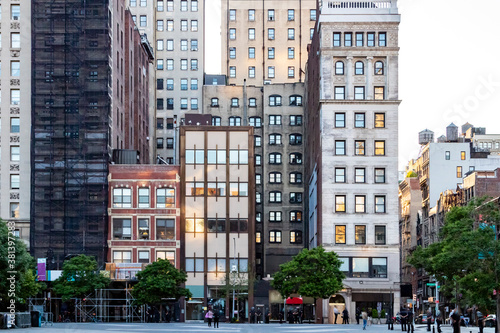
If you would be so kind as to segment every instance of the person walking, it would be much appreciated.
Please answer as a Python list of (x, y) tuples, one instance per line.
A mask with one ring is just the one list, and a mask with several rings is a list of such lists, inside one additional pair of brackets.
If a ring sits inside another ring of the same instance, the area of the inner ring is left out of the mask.
[(409, 310), (408, 309), (407, 320), (407, 325), (408, 333), (413, 333), (414, 331), (414, 323), (413, 312)]
[(402, 309), (404, 310), (400, 312), (400, 317), (401, 329), (402, 331), (406, 331), (407, 329), (407, 319), (408, 311), (407, 313), (406, 309)]
[(215, 328), (219, 328), (219, 322), (220, 316), (219, 311), (217, 308), (215, 311), (214, 309), (213, 320), (213, 327)]
[(356, 319), (357, 325), (359, 325), (359, 321), (361, 314), (359, 307), (356, 308), (356, 312), (355, 316), (356, 314)]
[(210, 308), (204, 317), (206, 318), (208, 323), (208, 327), (212, 327), (211, 326), (213, 315), (213, 313)]
[(478, 310), (476, 314), (477, 320), (479, 331), (479, 333), (483, 333), (484, 327), (484, 318), (483, 314), (479, 311)]
[(442, 331), (440, 327), (441, 323), (442, 325), (442, 321), (441, 310), (440, 312), (439, 307), (437, 307), (435, 317), (436, 315), (435, 321), (436, 319), (437, 329), (438, 333), (441, 333)]
[(335, 318), (334, 320), (334, 324), (337, 324), (337, 320), (338, 316), (340, 313), (340, 312), (336, 306), (334, 306), (333, 310)]
[(429, 332), (431, 331), (431, 327), (432, 313), (430, 306), (429, 309), (428, 309), (426, 314), (427, 316), (427, 331)]
[(349, 314), (347, 309), (345, 308), (342, 313), (343, 315), (343, 324), (349, 324)]
[(450, 314), (450, 317), (453, 329), (453, 333), (460, 333), (460, 315), (457, 307), (455, 310), (454, 308)]
[(256, 314), (256, 323), (259, 324), (260, 324), (261, 320), (262, 320), (261, 315), (262, 317), (262, 310), (261, 312), (260, 308), (258, 308)]
[[(367, 330), (366, 329), (367, 324), (368, 316), (367, 312), (363, 310), (361, 313), (361, 315), (363, 322), (363, 330)], [(359, 319), (358, 320), (359, 322)]]

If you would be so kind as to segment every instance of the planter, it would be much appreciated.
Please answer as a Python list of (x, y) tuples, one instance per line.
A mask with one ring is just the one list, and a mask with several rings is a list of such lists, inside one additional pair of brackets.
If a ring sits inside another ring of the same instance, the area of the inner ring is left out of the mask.
[(385, 325), (387, 322), (387, 318), (381, 318), (380, 320), (380, 324)]
[(379, 324), (379, 318), (372, 318), (372, 324)]

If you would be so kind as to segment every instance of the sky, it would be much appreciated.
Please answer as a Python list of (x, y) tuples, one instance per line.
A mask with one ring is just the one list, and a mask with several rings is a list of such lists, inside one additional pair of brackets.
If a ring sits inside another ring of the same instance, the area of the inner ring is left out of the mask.
[[(500, 134), (500, 0), (399, 0), (398, 4), (401, 20), (399, 35), (399, 96), (402, 101), (399, 110), (399, 169), (403, 170), (409, 160), (419, 155), (418, 132), (427, 128), (435, 132), (435, 138), (445, 134), (445, 128), (452, 122), (459, 127), (467, 122), (479, 127), (486, 127), (487, 134)], [(206, 0), (206, 72), (210, 74), (220, 73), (220, 0)]]

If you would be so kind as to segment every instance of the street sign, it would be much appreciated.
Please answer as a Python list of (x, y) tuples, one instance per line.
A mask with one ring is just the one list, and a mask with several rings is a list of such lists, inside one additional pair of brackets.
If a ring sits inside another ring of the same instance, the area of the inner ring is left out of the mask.
[(417, 295), (415, 294), (413, 294), (413, 301), (416, 301), (417, 297)]
[(435, 286), (435, 283), (428, 283), (425, 285), (430, 286)]

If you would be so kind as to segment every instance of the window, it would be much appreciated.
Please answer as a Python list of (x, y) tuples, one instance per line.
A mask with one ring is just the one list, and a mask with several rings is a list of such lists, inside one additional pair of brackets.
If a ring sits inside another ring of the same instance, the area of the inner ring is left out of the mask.
[(164, 48), (164, 43), (163, 39), (158, 39), (157, 42), (157, 47), (156, 45), (157, 51), (162, 51)]
[(239, 107), (239, 99), (237, 98), (231, 98), (231, 107)]
[(344, 140), (336, 140), (335, 143), (335, 155), (346, 155), (346, 146), (345, 148), (346, 141)]
[(302, 231), (293, 230), (291, 231), (290, 232), (290, 243), (293, 244), (301, 244), (302, 242)]
[(461, 151), (461, 160), (466, 160), (466, 152), (465, 151)]
[(175, 240), (175, 219), (156, 219), (156, 239), (159, 240)]
[(20, 183), (20, 175), (11, 174), (10, 177), (10, 189), (19, 189)]
[(385, 141), (375, 141), (375, 155), (377, 156), (381, 156), (385, 155)]
[(147, 0), (140, 0), (140, 6), (142, 7), (146, 7), (147, 5)]
[(213, 116), (212, 119), (212, 126), (221, 126), (221, 118), (216, 116)]
[(156, 86), (157, 90), (163, 90), (164, 86), (163, 88), (164, 84), (164, 80), (162, 79), (157, 79), (157, 83)]
[(384, 226), (375, 226), (375, 244), (378, 245), (385, 245), (386, 243), (386, 227)]
[(385, 196), (375, 196), (375, 213), (386, 213), (386, 205)]
[(13, 218), (19, 218), (19, 210), (20, 206), (19, 203), (13, 203), (15, 202), (11, 203), (10, 204), (10, 217)]
[(164, 64), (163, 59), (157, 59), (157, 70), (163, 70), (164, 66)]
[(236, 38), (236, 29), (234, 28), (230, 28), (229, 31), (229, 39), (231, 40), (235, 40)]
[(196, 39), (191, 39), (191, 51), (198, 51), (198, 40)]
[(19, 105), (20, 103), (20, 90), (16, 89), (11, 89), (11, 105)]
[(180, 62), (180, 69), (183, 70), (187, 70), (188, 68), (188, 63), (187, 59), (181, 59)]
[(149, 239), (149, 219), (145, 218), (139, 218), (138, 221), (138, 233), (139, 231), (138, 237), (141, 239)]
[(248, 50), (248, 58), (251, 59), (255, 59), (255, 47), (249, 47)]
[(375, 168), (375, 183), (384, 183), (386, 182), (385, 177), (385, 168)]
[(358, 128), (364, 128), (365, 126), (365, 113), (355, 113), (355, 127)]
[(281, 164), (282, 158), (281, 160), (282, 155), (279, 153), (270, 153), (269, 156), (269, 164)]
[(210, 164), (225, 164), (226, 162), (226, 150), (224, 149), (214, 150), (216, 149), (211, 149), (207, 151), (207, 163)]
[(269, 214), (269, 221), (272, 222), (281, 222), (282, 220), (282, 212), (280, 211), (270, 211)]
[(184, 11), (188, 11), (188, 4), (186, 0), (181, 0), (181, 11), (186, 12)]
[(20, 74), (20, 62), (18, 61), (11, 61), (11, 66), (10, 75), (13, 77), (18, 77)]
[(288, 40), (294, 40), (295, 38), (295, 29), (293, 28), (289, 28), (288, 31)]
[(355, 168), (355, 183), (365, 183), (366, 181), (366, 172), (365, 168)]
[(256, 232), (255, 240), (257, 244), (260, 244), (262, 242), (261, 237), (261, 232)]
[(167, 44), (166, 49), (168, 51), (173, 51), (174, 49), (174, 41), (172, 39), (168, 39), (170, 40), (167, 40)]
[(355, 213), (365, 213), (366, 211), (366, 203), (365, 205), (366, 197), (363, 195), (356, 195), (355, 198)]
[(289, 66), (288, 69), (288, 78), (292, 78), (295, 77), (295, 67), (293, 66)]
[(316, 9), (310, 9), (310, 20), (312, 21), (316, 21), (317, 17)]
[(346, 244), (346, 226), (344, 225), (336, 225), (335, 228), (335, 243), (338, 244)]
[(268, 9), (268, 21), (274, 21), (275, 19), (275, 13), (274, 9)]
[(367, 46), (370, 47), (374, 47), (375, 45), (375, 33), (373, 32), (368, 32), (367, 35)]
[(170, 31), (174, 31), (174, 21), (172, 20), (167, 20), (167, 31), (172, 32)]
[(132, 235), (131, 223), (131, 219), (129, 218), (116, 218), (114, 219), (113, 220), (113, 239), (118, 240), (130, 240)]
[(275, 55), (275, 51), (274, 47), (269, 47), (268, 50), (268, 59), (274, 59)]
[[(256, 204), (261, 204), (262, 202), (262, 196), (260, 192), (256, 192)], [(256, 216), (256, 221), (258, 222), (262, 222), (259, 220), (257, 220), (257, 215), (260, 219), (261, 213), (257, 213)]]
[(335, 74), (338, 75), (344, 75), (344, 63), (341, 61), (337, 61), (335, 65)]
[(255, 179), (255, 184), (257, 185), (261, 185), (262, 183), (262, 178), (261, 174), (256, 174)]
[(275, 38), (275, 29), (273, 28), (269, 28), (268, 31), (268, 39), (270, 40), (274, 40)]
[(138, 207), (141, 208), (149, 208), (150, 204), (149, 197), (149, 188), (139, 188), (138, 191)]
[(302, 164), (302, 154), (300, 153), (291, 153), (289, 156), (289, 163), (292, 165), (298, 165)]
[(290, 122), (290, 126), (300, 126), (302, 125), (302, 121), (303, 119), (301, 115), (290, 115), (289, 118)]
[(150, 252), (148, 251), (138, 251), (138, 263), (149, 263), (150, 260), (149, 259)]
[(381, 61), (376, 61), (375, 63), (374, 70), (374, 74), (377, 75), (384, 75), (384, 63)]
[(248, 69), (248, 74), (249, 78), (255, 78), (255, 67), (253, 66), (249, 66)]
[(241, 183), (234, 182), (236, 183), (230, 183), (229, 186), (229, 195), (232, 196), (248, 196), (248, 183), (240, 182)]
[(344, 46), (347, 47), (352, 47), (352, 34), (351, 32), (347, 32), (345, 33), (344, 34)]
[(289, 139), (289, 144), (292, 145), (301, 145), (302, 143), (302, 135), (300, 134), (290, 134)]
[(236, 57), (236, 48), (234, 47), (230, 47), (229, 50), (229, 58), (231, 59), (235, 59)]
[(190, 89), (193, 90), (198, 90), (198, 79), (194, 78), (191, 79), (191, 84)]
[(366, 226), (362, 225), (356, 225), (355, 228), (355, 244), (366, 244)]
[(128, 188), (116, 188), (114, 189), (113, 190), (113, 208), (131, 208), (132, 206), (132, 190)]
[(180, 103), (181, 109), (186, 110), (188, 107), (188, 99), (186, 98), (181, 98)]
[(333, 33), (333, 46), (336, 47), (340, 47), (341, 45), (341, 34), (340, 32), (337, 32)]
[(450, 160), (450, 151), (445, 151), (445, 160)]
[(174, 80), (172, 79), (166, 79), (166, 89), (169, 90), (173, 90), (174, 88)]
[(346, 212), (346, 196), (344, 195), (336, 195), (335, 198), (335, 212)]
[(278, 191), (271, 191), (269, 194), (269, 202), (274, 203), (278, 203), (282, 202), (282, 193)]
[(290, 216), (289, 218), (290, 222), (302, 222), (302, 211), (290, 211)]
[(292, 203), (302, 203), (302, 192), (290, 192), (289, 197), (289, 202)]
[(257, 147), (261, 147), (262, 145), (262, 138), (259, 136), (254, 136), (254, 146)]
[(10, 121), (10, 132), (13, 133), (19, 133), (20, 131), (20, 118), (11, 118)]
[(190, 69), (193, 71), (197, 71), (198, 69), (198, 59), (191, 59), (190, 62)]
[(191, 3), (191, 11), (193, 12), (197, 12), (198, 10), (198, 0), (192, 0)]
[(273, 66), (268, 66), (268, 78), (274, 78), (275, 76), (275, 67)]
[(361, 47), (364, 46), (364, 37), (362, 32), (358, 32), (357, 34), (356, 32), (356, 45), (357, 47)]
[(282, 143), (282, 138), (281, 134), (270, 134), (269, 137), (269, 145), (281, 145)]
[(295, 13), (294, 9), (288, 9), (287, 15), (288, 21), (294, 21), (295, 19)]
[(248, 28), (248, 39), (251, 40), (255, 40), (255, 30), (254, 28), (250, 28), (249, 30)]
[[(175, 208), (175, 189), (168, 188), (158, 188), (156, 191), (156, 207), (159, 208)], [(196, 163), (199, 164), (201, 163)]]
[(130, 7), (136, 7), (137, 5), (137, 0), (130, 0)]
[(345, 113), (335, 113), (335, 127), (338, 128), (344, 128), (345, 126)]
[(147, 16), (145, 15), (141, 15), (140, 18), (140, 27), (146, 27), (147, 25)]
[(234, 66), (230, 66), (229, 69), (229, 75), (231, 78), (235, 78), (236, 76), (236, 67)]
[(167, 108), (165, 109), (169, 110), (173, 110), (174, 108), (174, 99), (172, 98), (167, 98)]
[(385, 96), (385, 87), (374, 87), (374, 99), (377, 100), (384, 100)]
[(334, 90), (335, 94), (334, 95), (334, 99), (337, 100), (344, 100), (345, 98), (345, 87), (335, 87)]
[(259, 154), (255, 155), (255, 165), (259, 166), (262, 165), (262, 160), (261, 155), (257, 155)]
[(269, 106), (281, 106), (282, 104), (282, 97), (279, 95), (271, 95), (269, 98)]
[(335, 182), (338, 183), (345, 183), (346, 181), (346, 168), (335, 168)]
[(269, 233), (269, 242), (272, 243), (281, 243), (281, 235), (282, 235), (281, 231), (271, 230)]
[(232, 117), (229, 117), (229, 126), (241, 126), (241, 117), (234, 116), (230, 116)]
[(181, 86), (181, 90), (187, 90), (188, 88), (188, 80), (186, 79), (182, 79), (180, 80)]
[(113, 262), (116, 263), (131, 263), (131, 251), (113, 251)]
[(281, 115), (270, 115), (269, 118), (269, 125), (282, 125), (281, 118), (282, 120)]
[(174, 4), (173, 0), (167, 0), (167, 11), (170, 12), (174, 11)]
[(458, 178), (462, 178), (462, 168), (461, 166), (457, 166), (456, 169), (456, 177)]
[(234, 9), (230, 9), (229, 12), (229, 20), (231, 21), (235, 21), (236, 19), (236, 10)]
[(262, 125), (262, 119), (259, 117), (250, 117), (249, 120), (249, 125), (255, 127), (261, 127)]
[(249, 98), (249, 107), (256, 107), (256, 98)]
[(195, 258), (186, 258), (186, 264), (185, 262), (187, 272), (204, 272), (204, 260), (203, 258), (199, 259)]
[(244, 150), (240, 149), (242, 150), (230, 150), (229, 160), (229, 164), (248, 164), (248, 150)]
[(255, 21), (255, 10), (253, 9), (249, 9), (248, 12), (248, 20), (251, 21)]
[[(164, 21), (162, 20), (157, 20), (156, 23), (156, 30), (159, 31), (163, 31), (164, 29)], [(144, 16), (141, 16), (141, 21), (143, 17)], [(142, 20), (141, 23), (142, 25)]]
[(289, 176), (289, 183), (292, 184), (302, 184), (302, 173), (296, 172), (291, 172)]
[(160, 12), (164, 11), (164, 1), (162, 0), (157, 0), (157, 11)]
[(312, 40), (314, 35), (314, 28), (310, 28), (310, 40)]
[(288, 50), (288, 59), (294, 59), (294, 49), (293, 47), (289, 47)]
[(377, 128), (385, 128), (385, 113), (375, 113), (374, 118), (374, 127)]
[(354, 100), (364, 100), (365, 98), (365, 87), (355, 87), (354, 90), (355, 94), (354, 98), (356, 99)]
[(198, 108), (198, 99), (196, 98), (191, 98), (191, 110), (197, 110)]
[(381, 32), (378, 34), (379, 40), (379, 45), (377, 46), (382, 47), (388, 46), (387, 45), (386, 40), (387, 36), (386, 32)]
[(11, 146), (10, 149), (10, 161), (17, 162), (15, 161), (20, 161), (20, 147), (18, 146)]
[(364, 75), (364, 63), (361, 61), (357, 61), (355, 64), (355, 75)]

